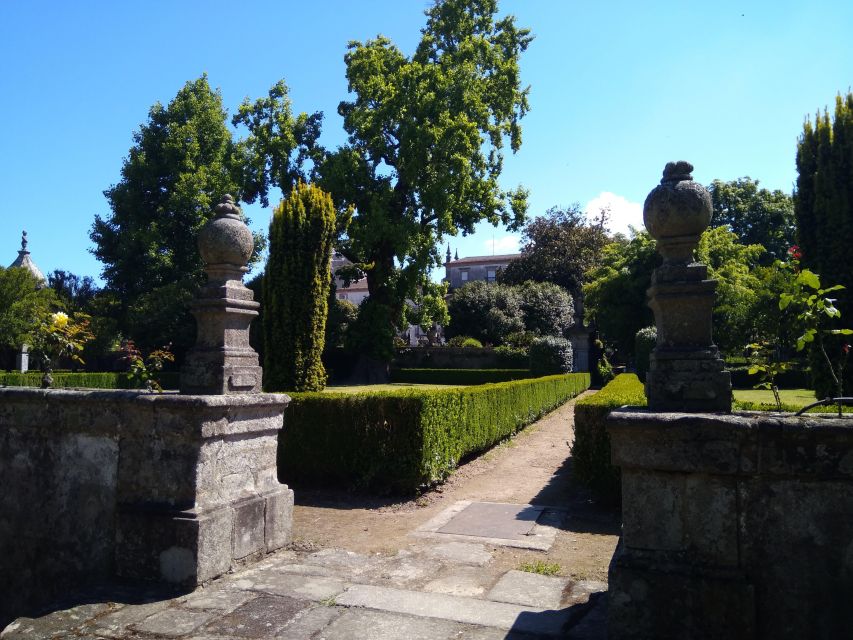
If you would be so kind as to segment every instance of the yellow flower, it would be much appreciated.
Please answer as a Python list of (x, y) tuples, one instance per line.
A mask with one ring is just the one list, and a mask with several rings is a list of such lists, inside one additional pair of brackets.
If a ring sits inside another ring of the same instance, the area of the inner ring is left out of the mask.
[(67, 325), (69, 321), (69, 316), (63, 312), (58, 312), (51, 315), (54, 327), (61, 329)]

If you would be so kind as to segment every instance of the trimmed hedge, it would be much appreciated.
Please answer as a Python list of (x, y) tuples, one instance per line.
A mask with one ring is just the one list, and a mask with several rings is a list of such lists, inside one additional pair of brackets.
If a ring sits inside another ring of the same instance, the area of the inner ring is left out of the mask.
[(625, 405), (646, 406), (646, 399), (643, 385), (635, 374), (620, 374), (595, 394), (579, 401), (574, 406), (574, 439), (571, 450), (575, 478), (590, 489), (596, 498), (607, 503), (619, 503), (621, 499), (621, 481), (619, 468), (611, 465), (610, 440), (605, 428), (605, 417), (614, 409)]
[(391, 369), (390, 374), (390, 381), (397, 383), (424, 384), (477, 385), (489, 383), (495, 383), (532, 378), (532, 373), (527, 369)]
[[(139, 386), (133, 384), (127, 373), (101, 372), (58, 373), (53, 371), (53, 388), (81, 388), (104, 389), (131, 389)], [(23, 373), (17, 372), (5, 373), (0, 372), (0, 386), (40, 387), (43, 373), (38, 371)], [(164, 389), (177, 389), (179, 385), (179, 372), (163, 372), (158, 377)]]
[[(804, 388), (808, 389), (812, 388), (812, 379), (811, 372), (807, 369), (792, 369), (776, 375), (776, 384), (779, 389), (799, 389)], [(758, 375), (748, 375), (749, 366), (737, 367), (729, 367), (731, 374), (732, 387), (735, 389), (753, 389), (760, 381)]]
[(589, 387), (589, 374), (579, 373), (445, 390), (408, 390), (352, 394), (334, 393), (294, 393), (285, 415), (285, 425), (279, 437), (278, 463), (281, 480), (290, 483), (368, 489), (385, 493), (410, 493), (446, 478), (464, 457), (487, 449)]

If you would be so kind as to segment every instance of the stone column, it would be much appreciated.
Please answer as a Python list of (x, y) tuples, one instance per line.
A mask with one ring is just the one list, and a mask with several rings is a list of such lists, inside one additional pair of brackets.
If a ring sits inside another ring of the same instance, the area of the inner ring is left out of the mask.
[(231, 394), (256, 393), (261, 390), (262, 373), (257, 354), (249, 344), (249, 326), (258, 314), (259, 303), (254, 301), (252, 292), (242, 284), (242, 277), (248, 270), (246, 266), (253, 252), (254, 244), (251, 232), (242, 220), (242, 213), (229, 194), (215, 207), (216, 217), (200, 231), (198, 243), (208, 280), (191, 306), (191, 310), (197, 321), (197, 339), (195, 347), (189, 353), (181, 373), (181, 392), (192, 394)]
[(644, 224), (656, 242), (665, 262), (653, 272), (652, 285), (647, 293), (657, 326), (657, 344), (650, 358), (650, 369), (647, 375), (646, 388), (649, 409), (656, 411), (731, 411), (731, 390), (730, 373), (724, 370), (724, 363), (712, 338), (712, 313), (717, 283), (707, 278), (707, 266), (693, 261), (693, 255), (701, 234), (710, 223), (712, 210), (710, 195), (704, 187), (692, 180), (693, 165), (683, 161), (667, 163), (660, 185), (651, 191), (644, 204)]
[(121, 576), (196, 585), (222, 574), (235, 566), (285, 546), (290, 540), (294, 492), (278, 482), (276, 462), (278, 437), (289, 396), (261, 393), (262, 372), (257, 354), (249, 345), (249, 328), (260, 307), (241, 280), (254, 247), (252, 236), (231, 196), (225, 196), (215, 210), (217, 215), (201, 231), (198, 242), (208, 280), (191, 306), (198, 325), (198, 338), (181, 371), (181, 394), (142, 395), (124, 418), (120, 438), (117, 490), (116, 569)]
[(16, 355), (16, 361), (15, 366), (18, 371), (22, 373), (26, 373), (29, 369), (29, 346), (25, 344), (21, 346), (20, 351)]

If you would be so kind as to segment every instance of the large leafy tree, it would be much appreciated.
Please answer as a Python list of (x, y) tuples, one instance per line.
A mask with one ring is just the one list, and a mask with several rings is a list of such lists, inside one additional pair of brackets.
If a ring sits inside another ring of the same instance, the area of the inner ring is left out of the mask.
[(578, 204), (565, 208), (552, 207), (542, 216), (534, 218), (525, 226), (523, 234), (525, 242), (520, 256), (499, 273), (499, 281), (511, 284), (519, 284), (529, 281), (554, 283), (569, 291), (576, 297), (581, 293), (585, 273), (597, 265), (604, 246), (610, 242), (606, 231), (604, 214), (597, 220), (590, 221)]
[[(841, 285), (845, 288), (832, 294), (838, 298), (836, 304), (846, 324), (853, 315), (853, 271), (850, 267), (850, 252), (853, 245), (853, 92), (848, 92), (845, 96), (837, 95), (833, 115), (826, 110), (816, 115), (814, 123), (807, 119), (798, 145), (796, 160), (798, 173), (797, 188), (794, 198), (798, 240), (802, 255), (802, 265), (819, 274), (823, 285)], [(848, 367), (845, 373), (845, 385), (848, 389), (853, 382), (853, 367)], [(823, 366), (822, 355), (813, 355), (813, 369)], [(837, 344), (827, 345), (830, 350), (842, 349), (846, 339), (839, 339)]]
[(429, 269), (442, 261), (436, 245), (446, 234), (471, 233), (477, 221), (501, 222), (515, 229), (523, 223), (526, 210), (525, 190), (504, 191), (499, 184), (505, 140), (514, 153), (521, 145), (520, 121), (528, 109), (528, 90), (521, 87), (519, 58), (532, 39), (527, 29), (517, 28), (513, 17), (496, 18), (497, 0), (442, 0), (426, 11), (427, 21), (414, 54), (407, 56), (382, 35), (366, 42), (352, 42), (345, 57), (346, 73), (353, 100), (342, 102), (338, 109), (349, 137), (347, 144), (327, 156), (319, 168), (321, 183), (332, 194), (339, 208), (355, 208), (348, 231), (336, 247), (366, 274), (370, 296), (360, 310), (375, 337), (363, 346), (365, 354), (379, 365), (392, 357), (393, 325), (402, 319), (407, 298), (416, 302), (434, 292), (428, 280)]
[(794, 207), (792, 197), (779, 190), (770, 191), (759, 187), (759, 181), (747, 177), (727, 182), (714, 180), (708, 188), (711, 195), (713, 208), (712, 227), (726, 227), (737, 235), (739, 242), (744, 245), (761, 244), (766, 250), (762, 258), (762, 264), (769, 265), (775, 260), (784, 260), (788, 249), (794, 244), (795, 232)]
[[(234, 141), (219, 91), (211, 88), (206, 75), (185, 84), (167, 106), (155, 102), (146, 121), (133, 136), (134, 143), (124, 161), (120, 181), (104, 192), (111, 209), (109, 216), (96, 216), (90, 235), (95, 245), (93, 252), (102, 263), (106, 292), (114, 302), (120, 330), (146, 350), (173, 341), (178, 354), (192, 343), (195, 325), (185, 306), (203, 277), (202, 264), (196, 243), (198, 231), (211, 218), (214, 205), (226, 192), (250, 203), (258, 198), (266, 205), (269, 186), (288, 186), (302, 174), (295, 168), (303, 162), (305, 154), (300, 155), (299, 146), (302, 141), (312, 147), (318, 133), (319, 115), (293, 117), (283, 80), (272, 88), (268, 97), (242, 105), (234, 123), (245, 125), (249, 136), (244, 140)], [(272, 144), (276, 149), (275, 161), (265, 165), (264, 156)], [(255, 260), (259, 259), (265, 238), (256, 234)]]

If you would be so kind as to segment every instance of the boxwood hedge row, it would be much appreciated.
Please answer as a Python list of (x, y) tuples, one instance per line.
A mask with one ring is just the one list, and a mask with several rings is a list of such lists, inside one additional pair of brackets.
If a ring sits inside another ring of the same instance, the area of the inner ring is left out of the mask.
[(589, 387), (589, 374), (579, 373), (443, 390), (409, 390), (352, 394), (334, 393), (294, 393), (285, 415), (285, 424), (279, 438), (279, 473), (282, 481), (301, 485), (332, 486), (371, 490), (386, 493), (409, 493), (444, 479), (465, 456), (487, 449)]
[[(93, 372), (61, 373), (53, 372), (53, 388), (83, 388), (106, 389), (131, 389), (137, 387), (127, 373), (115, 372)], [(23, 373), (15, 372), (4, 373), (0, 371), (0, 386), (40, 387), (43, 374), (37, 371)], [(179, 372), (165, 372), (160, 374), (159, 379), (164, 389), (177, 389), (179, 385)]]
[(621, 496), (621, 481), (619, 468), (610, 464), (610, 440), (605, 428), (605, 417), (614, 409), (625, 405), (638, 406), (646, 406), (646, 399), (643, 385), (635, 374), (620, 374), (597, 393), (578, 401), (574, 407), (574, 439), (571, 449), (575, 478), (590, 489), (599, 500), (609, 503), (619, 503)]
[(533, 374), (527, 369), (425, 369), (403, 368), (401, 369), (392, 369), (390, 373), (391, 382), (421, 384), (476, 385), (503, 382), (531, 378)]

